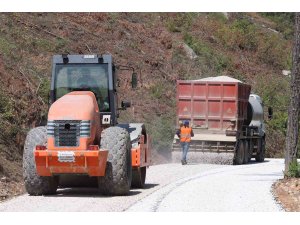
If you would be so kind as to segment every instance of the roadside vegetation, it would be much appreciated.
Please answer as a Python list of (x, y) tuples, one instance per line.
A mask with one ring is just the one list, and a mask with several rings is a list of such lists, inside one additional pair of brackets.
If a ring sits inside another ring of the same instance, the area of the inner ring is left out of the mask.
[[(0, 101), (0, 132), (6, 137), (1, 139), (0, 149), (3, 156), (8, 144), (15, 143), (16, 154), (21, 158), (25, 135), (29, 129), (40, 124), (47, 114), (52, 55), (64, 53), (112, 53), (116, 64), (134, 66), (138, 72), (139, 78), (138, 90), (130, 91), (130, 73), (120, 72), (120, 100), (131, 100), (134, 107), (120, 114), (120, 122), (128, 121), (145, 122), (152, 139), (154, 149), (161, 152), (169, 152), (175, 130), (176, 99), (176, 79), (198, 79), (209, 76), (227, 75), (252, 85), (252, 91), (262, 96), (265, 106), (272, 106), (274, 110), (274, 120), (267, 120), (267, 148), (266, 157), (283, 157), (284, 137), (286, 129), (287, 107), (289, 96), (289, 77), (282, 75), (282, 70), (291, 70), (291, 34), (289, 30), (291, 19), (290, 14), (269, 14), (231, 13), (227, 15), (219, 13), (66, 13), (2, 13), (0, 17), (1, 26), (0, 39), (0, 82), (1, 86)], [(269, 30), (261, 21), (277, 29), (279, 33)], [(186, 46), (193, 51), (194, 57), (190, 57)]]

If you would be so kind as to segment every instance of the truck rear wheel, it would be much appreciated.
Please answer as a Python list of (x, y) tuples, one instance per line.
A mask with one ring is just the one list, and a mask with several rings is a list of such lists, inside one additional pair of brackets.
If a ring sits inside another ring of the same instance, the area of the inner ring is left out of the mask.
[(249, 144), (249, 153), (248, 162), (251, 161), (252, 156), (254, 147), (253, 139), (250, 139)]
[(265, 139), (263, 138), (259, 138), (257, 141), (257, 151), (256, 156), (255, 158), (257, 162), (263, 162), (265, 157)]
[(23, 174), (25, 185), (26, 191), (31, 195), (46, 195), (55, 194), (58, 186), (58, 181), (57, 177), (43, 177), (38, 175), (37, 173), (35, 161), (33, 153), (36, 145), (47, 145), (47, 134), (46, 127), (36, 127), (29, 131), (28, 135), (27, 135), (24, 147), (23, 158)]
[(243, 163), (246, 164), (249, 162), (249, 142), (250, 141), (246, 140), (244, 142), (244, 158)]
[(98, 178), (98, 186), (99, 190), (102, 194), (109, 195), (124, 195), (128, 194), (131, 186), (132, 174), (131, 151), (131, 144), (130, 137), (128, 133), (125, 129), (118, 127), (110, 127), (102, 131), (100, 145), (101, 149), (105, 149), (108, 150), (108, 158), (107, 160), (105, 176)]
[(137, 168), (132, 171), (133, 172), (132, 175), (132, 182), (131, 186), (134, 188), (143, 188), (145, 184), (146, 174), (146, 167), (140, 167), (142, 168)]
[(239, 165), (243, 164), (245, 150), (244, 152), (244, 142), (243, 140), (239, 140), (238, 147), (236, 151), (234, 163), (235, 165)]

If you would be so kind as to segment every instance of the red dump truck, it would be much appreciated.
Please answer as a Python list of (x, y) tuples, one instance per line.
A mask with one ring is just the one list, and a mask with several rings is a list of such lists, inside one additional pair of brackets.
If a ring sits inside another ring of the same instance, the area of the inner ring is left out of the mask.
[[(238, 164), (248, 163), (253, 156), (259, 162), (264, 161), (265, 149), (265, 131), (263, 105), (260, 97), (254, 94), (250, 94), (251, 86), (243, 83), (241, 81), (225, 76), (211, 77), (198, 80), (177, 80), (177, 128), (183, 121), (188, 120), (193, 129), (194, 133), (190, 146), (190, 152), (194, 152), (201, 153), (196, 156), (201, 160), (203, 158), (205, 162), (210, 162), (230, 164)], [(175, 134), (172, 148), (174, 152), (181, 151), (180, 144), (178, 137)], [(230, 160), (222, 160), (224, 157), (228, 159), (228, 155)]]

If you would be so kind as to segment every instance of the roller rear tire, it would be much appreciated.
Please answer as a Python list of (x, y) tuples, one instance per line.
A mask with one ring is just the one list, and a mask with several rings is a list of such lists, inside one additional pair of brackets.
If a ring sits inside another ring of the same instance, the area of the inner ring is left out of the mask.
[(140, 167), (142, 168), (137, 168), (133, 170), (132, 177), (132, 182), (131, 186), (134, 188), (143, 188), (145, 186), (146, 172), (146, 167)]

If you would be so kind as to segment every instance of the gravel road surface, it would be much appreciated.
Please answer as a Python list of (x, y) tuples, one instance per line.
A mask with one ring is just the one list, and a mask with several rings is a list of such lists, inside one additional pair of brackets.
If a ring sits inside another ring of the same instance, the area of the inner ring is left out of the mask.
[(27, 194), (20, 196), (0, 204), (0, 211), (56, 211), (60, 212), (65, 211), (135, 211), (280, 211), (281, 209), (274, 200), (270, 191), (272, 183), (276, 180), (282, 177), (282, 171), (284, 167), (283, 160), (273, 159), (267, 159), (266, 163), (254, 163), (240, 166), (222, 165), (200, 164), (191, 164), (184, 166), (180, 164), (165, 164), (152, 166), (147, 170), (146, 189), (132, 189), (129, 196), (108, 197), (99, 195), (96, 189), (92, 188), (75, 188), (59, 189), (57, 195), (51, 196), (30, 196)]

